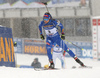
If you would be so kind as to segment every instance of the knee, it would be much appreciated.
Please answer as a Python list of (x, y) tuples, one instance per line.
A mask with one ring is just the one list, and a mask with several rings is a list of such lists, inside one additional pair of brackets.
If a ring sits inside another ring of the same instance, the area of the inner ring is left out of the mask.
[(71, 50), (68, 48), (67, 51), (68, 52)]
[(68, 47), (67, 52), (68, 52), (70, 56), (74, 57), (75, 55)]

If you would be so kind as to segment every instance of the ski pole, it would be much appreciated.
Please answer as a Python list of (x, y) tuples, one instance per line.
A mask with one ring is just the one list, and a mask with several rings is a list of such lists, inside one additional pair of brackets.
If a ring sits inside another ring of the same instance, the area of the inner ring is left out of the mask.
[(47, 5), (47, 2), (41, 2), (45, 5), (47, 12), (49, 12)]
[(74, 44), (66, 39), (66, 41), (70, 43), (80, 49), (82, 50), (84, 49)]

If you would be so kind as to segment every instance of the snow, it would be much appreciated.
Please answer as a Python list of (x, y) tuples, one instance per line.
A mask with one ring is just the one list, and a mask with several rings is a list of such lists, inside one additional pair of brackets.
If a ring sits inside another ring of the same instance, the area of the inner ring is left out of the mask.
[[(85, 63), (85, 64), (89, 66), (93, 66), (93, 68), (92, 69), (86, 68), (80, 69), (82, 68), (71, 69), (72, 66), (77, 66), (78, 68), (79, 64), (76, 63), (73, 58), (67, 58), (69, 57), (65, 58), (66, 62), (66, 69), (55, 70), (51, 70), (37, 71), (33, 70), (35, 69), (29, 68), (20, 68), (4, 67), (5, 66), (0, 67), (0, 77), (3, 78), (100, 78), (100, 73), (99, 75), (100, 69), (100, 61), (95, 60), (91, 59), (81, 59), (83, 58), (79, 59)], [(35, 57), (39, 58), (39, 62), (40, 61), (43, 67), (44, 65), (48, 64), (48, 57), (45, 55), (37, 55), (21, 54), (15, 54), (16, 62), (17, 65), (31, 65), (32, 62), (34, 58), (37, 58)], [(57, 60), (56, 64), (56, 68), (61, 68), (61, 65), (59, 60), (57, 58), (56, 62)]]

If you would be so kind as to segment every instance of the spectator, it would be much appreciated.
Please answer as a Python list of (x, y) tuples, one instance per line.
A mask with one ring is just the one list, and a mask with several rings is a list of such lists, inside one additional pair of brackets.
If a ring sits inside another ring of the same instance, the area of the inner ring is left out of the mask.
[(41, 68), (41, 64), (38, 60), (38, 58), (35, 58), (31, 65), (32, 67), (37, 68)]
[(80, 6), (85, 6), (86, 4), (86, 0), (81, 0), (80, 4), (82, 5)]

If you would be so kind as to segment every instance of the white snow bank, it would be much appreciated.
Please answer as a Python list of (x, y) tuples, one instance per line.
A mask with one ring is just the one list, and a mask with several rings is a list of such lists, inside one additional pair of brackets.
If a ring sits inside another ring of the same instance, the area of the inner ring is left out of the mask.
[[(51, 70), (37, 71), (33, 70), (35, 69), (27, 68), (18, 68), (4, 67), (5, 66), (0, 67), (0, 78), (100, 78), (100, 73), (99, 75), (100, 71), (100, 61), (96, 61), (89, 59), (81, 59), (86, 65), (93, 66), (93, 68), (91, 69), (86, 69), (88, 68), (83, 69), (75, 68), (77, 69), (72, 69), (70, 68), (74, 65), (78, 67), (79, 65), (72, 59), (74, 58), (66, 58), (66, 67), (67, 67), (66, 69), (56, 70)], [(48, 59), (47, 56), (38, 55), (34, 55), (22, 54), (24, 55), (20, 54), (16, 54), (16, 60), (17, 64), (22, 65), (30, 65), (34, 58), (38, 57), (40, 62), (41, 62), (42, 66), (48, 63)], [(60, 61), (57, 59), (56, 67), (59, 67), (60, 69)]]

